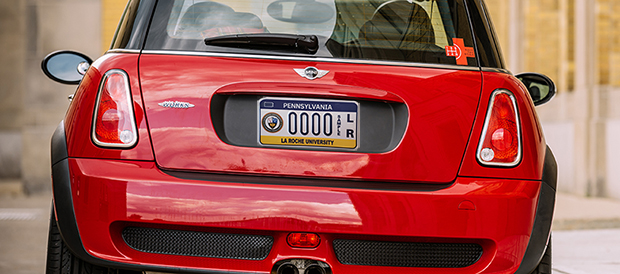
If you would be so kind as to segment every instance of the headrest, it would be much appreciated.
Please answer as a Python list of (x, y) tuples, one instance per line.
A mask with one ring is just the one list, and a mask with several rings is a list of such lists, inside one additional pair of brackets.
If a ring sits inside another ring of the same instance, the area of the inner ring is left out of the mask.
[(380, 41), (382, 40), (396, 48), (401, 48), (407, 44), (416, 43), (434, 44), (435, 40), (433, 27), (430, 18), (424, 9), (420, 5), (406, 1), (397, 0), (384, 3), (376, 10), (371, 19), (364, 24), (360, 30), (359, 36), (360, 40)]

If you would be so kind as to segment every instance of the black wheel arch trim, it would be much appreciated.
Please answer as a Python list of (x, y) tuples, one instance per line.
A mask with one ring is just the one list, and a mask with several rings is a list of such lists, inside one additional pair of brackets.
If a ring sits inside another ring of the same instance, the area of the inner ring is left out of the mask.
[(52, 166), (63, 160), (68, 158), (68, 151), (66, 143), (65, 130), (64, 125), (64, 121), (61, 121), (57, 127), (52, 137), (51, 142), (51, 160)]
[(89, 254), (83, 246), (76, 220), (74, 208), (73, 206), (68, 153), (64, 125), (64, 121), (60, 123), (52, 137), (51, 144), (52, 174), (53, 208), (56, 212), (57, 224), (61, 236), (64, 242), (71, 252), (73, 254), (82, 260), (94, 265), (118, 269), (149, 271), (166, 272), (200, 273), (211, 274), (248, 274), (251, 272), (239, 272), (202, 270), (187, 268), (164, 267), (144, 265), (138, 265), (116, 262), (97, 258)]
[(534, 224), (528, 245), (519, 269), (514, 273), (519, 274), (529, 274), (536, 268), (543, 258), (551, 232), (551, 226), (555, 204), (557, 181), (557, 163), (551, 150), (547, 145), (545, 156), (542, 179)]

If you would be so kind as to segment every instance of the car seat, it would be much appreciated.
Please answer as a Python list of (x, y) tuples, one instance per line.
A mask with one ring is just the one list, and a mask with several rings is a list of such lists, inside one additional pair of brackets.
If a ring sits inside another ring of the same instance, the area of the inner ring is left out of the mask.
[(261, 33), (266, 31), (260, 18), (252, 13), (236, 12), (231, 8), (223, 4), (210, 1), (197, 3), (189, 7), (181, 19), (180, 24), (179, 33), (184, 36), (188, 37), (205, 38), (231, 34), (248, 33)]
[(370, 20), (365, 23), (361, 28), (359, 32), (359, 41), (365, 58), (409, 61), (423, 51), (435, 46), (435, 41), (434, 30), (430, 18), (424, 9), (420, 5), (401, 0), (396, 0), (384, 3), (377, 8)]

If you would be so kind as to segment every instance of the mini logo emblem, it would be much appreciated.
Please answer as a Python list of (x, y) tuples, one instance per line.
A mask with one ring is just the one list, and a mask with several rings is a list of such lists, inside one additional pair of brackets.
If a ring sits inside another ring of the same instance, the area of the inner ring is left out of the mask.
[(282, 127), (282, 120), (281, 116), (276, 113), (271, 112), (266, 114), (265, 114), (262, 119), (262, 125), (265, 130), (271, 133), (274, 133), (279, 131)]
[(174, 108), (185, 109), (194, 107), (195, 105), (192, 104), (187, 102), (171, 101), (164, 101), (166, 102), (158, 103), (158, 105), (167, 108)]
[(326, 70), (320, 70), (314, 67), (311, 67), (311, 66), (304, 69), (294, 69), (294, 71), (300, 75), (300, 76), (310, 80), (312, 80), (320, 78), (326, 75), (326, 74), (330, 72)]

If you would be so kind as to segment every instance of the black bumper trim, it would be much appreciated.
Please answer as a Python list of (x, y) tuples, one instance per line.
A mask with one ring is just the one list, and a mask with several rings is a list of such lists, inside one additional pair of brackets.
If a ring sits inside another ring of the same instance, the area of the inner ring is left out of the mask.
[(515, 274), (529, 274), (536, 268), (541, 261), (545, 252), (550, 235), (555, 203), (557, 180), (557, 164), (554, 155), (547, 145), (541, 187), (537, 206), (536, 215), (529, 242), (521, 264)]
[(263, 185), (309, 186), (314, 187), (349, 188), (388, 191), (434, 192), (451, 187), (455, 181), (447, 183), (430, 183), (408, 182), (372, 181), (342, 179), (326, 178), (302, 178), (282, 176), (262, 176), (234, 174), (204, 173), (192, 171), (183, 171), (169, 170), (159, 167), (161, 171), (171, 176), (182, 179), (216, 182), (227, 182)]

